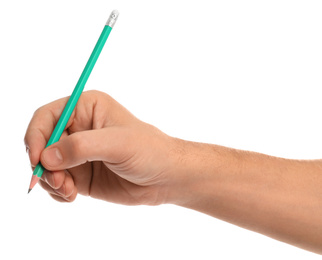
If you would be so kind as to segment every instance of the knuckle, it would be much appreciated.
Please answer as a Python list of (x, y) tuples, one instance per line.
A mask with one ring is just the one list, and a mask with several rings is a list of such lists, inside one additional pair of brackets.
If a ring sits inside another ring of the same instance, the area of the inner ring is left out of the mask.
[(42, 106), (38, 108), (34, 111), (33, 116), (34, 117), (40, 114), (41, 114), (42, 110), (43, 112), (44, 106)]
[(105, 102), (108, 101), (112, 100), (112, 97), (106, 93), (96, 90), (88, 90), (90, 91), (86, 91), (86, 95), (87, 94), (95, 98), (95, 100), (104, 99)]
[(109, 102), (109, 104), (112, 100), (113, 102), (113, 98), (108, 94), (107, 93), (95, 90), (91, 90), (91, 94), (93, 94), (96, 98), (96, 100), (100, 100), (99, 99), (103, 101), (104, 102)]
[(97, 95), (103, 93), (97, 90), (89, 90), (85, 92), (91, 95)]

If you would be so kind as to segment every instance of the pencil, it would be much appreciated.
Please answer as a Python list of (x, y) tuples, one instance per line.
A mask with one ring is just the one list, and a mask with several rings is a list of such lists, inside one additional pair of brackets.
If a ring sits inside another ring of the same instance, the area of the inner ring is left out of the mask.
[[(109, 17), (97, 42), (87, 63), (73, 91), (69, 99), (49, 140), (46, 146), (47, 147), (51, 145), (59, 140), (66, 126), (82, 92), (86, 83), (95, 64), (99, 56), (110, 33), (118, 17), (119, 13), (117, 10), (114, 10)], [(39, 162), (35, 168), (32, 176), (28, 192), (29, 193), (37, 183), (41, 177), (45, 169)]]

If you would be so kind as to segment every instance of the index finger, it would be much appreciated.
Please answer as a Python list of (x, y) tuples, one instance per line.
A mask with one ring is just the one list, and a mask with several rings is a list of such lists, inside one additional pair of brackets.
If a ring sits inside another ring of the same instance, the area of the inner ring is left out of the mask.
[[(60, 99), (43, 106), (36, 110), (29, 124), (25, 135), (24, 140), (26, 147), (29, 151), (30, 161), (33, 166), (39, 163), (40, 154), (45, 147), (53, 131), (68, 100), (68, 96), (64, 98)], [(74, 117), (74, 113), (73, 113), (66, 127), (70, 125)]]

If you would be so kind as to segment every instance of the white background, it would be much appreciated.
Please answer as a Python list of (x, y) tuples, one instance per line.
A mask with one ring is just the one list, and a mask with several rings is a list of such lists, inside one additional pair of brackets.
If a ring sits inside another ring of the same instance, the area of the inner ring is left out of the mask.
[(287, 158), (322, 158), (321, 88), (322, 52), (322, 1), (260, 1), (152, 0), (74, 1), (14, 1), (0, 0), (0, 54), (1, 172), (0, 259), (269, 259), (321, 259), (316, 255), (193, 211), (171, 205), (152, 207), (143, 206), (133, 207), (117, 205), (80, 196), (71, 204), (62, 204), (54, 201), (38, 186), (27, 196), (27, 190), (32, 173), (23, 142), (24, 133), (35, 109), (58, 98), (70, 95), (111, 11), (118, 8), (120, 16), (86, 85), (86, 89), (96, 89), (109, 93), (139, 118), (156, 126), (170, 135), (190, 140), (213, 143), (236, 148), (250, 150)]

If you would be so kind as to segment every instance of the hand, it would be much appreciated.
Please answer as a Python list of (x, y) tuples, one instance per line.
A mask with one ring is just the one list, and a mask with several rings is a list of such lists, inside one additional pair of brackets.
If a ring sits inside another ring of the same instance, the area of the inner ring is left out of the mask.
[(48, 140), (68, 98), (56, 101), (41, 108), (36, 111), (26, 132), (25, 140), (32, 166), (36, 165), (39, 159), (46, 170), (39, 184), (57, 201), (73, 201), (78, 193), (107, 201), (131, 205), (143, 204), (152, 205), (171, 203), (193, 209), (311, 251), (322, 254), (321, 189), (322, 180), (321, 176), (322, 160), (289, 160), (256, 153), (242, 151), (214, 145), (189, 142), (167, 136), (156, 128), (137, 119), (123, 107), (106, 94), (94, 90), (83, 93), (60, 141), (45, 149)]
[(167, 197), (167, 190), (173, 176), (171, 172), (173, 161), (173, 153), (176, 141), (154, 127), (139, 120), (107, 94), (96, 91), (89, 91), (82, 94), (61, 138), (58, 142), (45, 149), (48, 140), (59, 118), (68, 98), (57, 100), (40, 108), (35, 112), (26, 132), (25, 142), (30, 158), (30, 162), (33, 167), (40, 161), (46, 169), (40, 181), (40, 185), (57, 201), (73, 201), (76, 197), (77, 193), (112, 202), (130, 205), (143, 204), (154, 205), (164, 203)]

